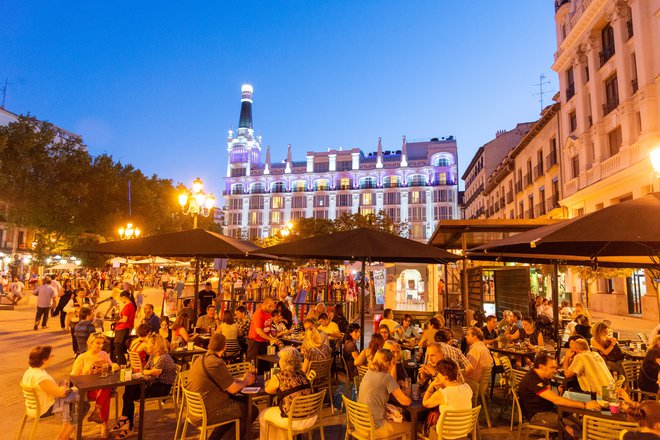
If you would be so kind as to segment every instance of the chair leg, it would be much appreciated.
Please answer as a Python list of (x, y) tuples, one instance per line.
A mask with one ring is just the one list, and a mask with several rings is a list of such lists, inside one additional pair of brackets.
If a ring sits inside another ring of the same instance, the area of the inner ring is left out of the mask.
[(27, 420), (27, 416), (25, 413), (22, 418), (20, 426), (17, 437), (17, 440), (20, 440), (21, 437)]
[(235, 430), (235, 440), (240, 440), (240, 433), (241, 435), (240, 428), (240, 419), (236, 419), (235, 424), (236, 425)]
[(334, 415), (334, 406), (332, 388), (331, 381), (329, 378), (328, 383), (328, 388), (330, 403), (331, 410), (331, 414)]
[(180, 440), (184, 440), (186, 436), (188, 423), (187, 418), (186, 419), (184, 422), (182, 430), (182, 436), (181, 434)]
[(40, 419), (38, 415), (37, 417), (35, 417), (32, 427), (29, 438), (29, 440), (34, 440), (36, 437), (36, 432)]
[(481, 395), (481, 400), (484, 411), (486, 418), (487, 425), (490, 429), (491, 425), (491, 421), (490, 420), (488, 408), (486, 404), (486, 393), (482, 392)]
[(319, 428), (320, 438), (321, 440), (325, 440), (324, 436), (324, 432), (323, 425), (322, 422)]

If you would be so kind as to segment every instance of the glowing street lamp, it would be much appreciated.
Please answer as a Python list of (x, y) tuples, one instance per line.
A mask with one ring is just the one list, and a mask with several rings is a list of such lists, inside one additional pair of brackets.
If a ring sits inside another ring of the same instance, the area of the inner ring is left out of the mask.
[(191, 215), (193, 218), (193, 227), (197, 229), (198, 217), (200, 215), (205, 217), (209, 216), (216, 202), (215, 197), (211, 194), (206, 194), (203, 190), (203, 183), (200, 178), (196, 178), (193, 182), (192, 187), (192, 191), (187, 191), (178, 195), (178, 200), (184, 215)]
[(656, 174), (660, 175), (660, 147), (656, 148), (650, 152), (650, 158), (652, 166)]
[(279, 232), (282, 237), (288, 237), (293, 231), (294, 226), (292, 222), (288, 222)]
[(127, 223), (126, 226), (122, 226), (117, 230), (121, 240), (125, 239), (138, 238), (142, 231), (131, 223)]

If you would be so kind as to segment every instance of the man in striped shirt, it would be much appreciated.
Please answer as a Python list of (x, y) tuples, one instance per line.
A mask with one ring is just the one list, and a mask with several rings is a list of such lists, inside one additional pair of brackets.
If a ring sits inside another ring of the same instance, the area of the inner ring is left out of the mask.
[(468, 360), (458, 348), (449, 345), (449, 343), (453, 338), (453, 333), (448, 329), (439, 329), (435, 335), (435, 342), (441, 343), (440, 344), (444, 359), (452, 359), (459, 365), (460, 369), (465, 370), (470, 366), (470, 362)]
[[(576, 376), (581, 389), (585, 392), (597, 392), (601, 390), (603, 386), (606, 386), (613, 382), (613, 378), (603, 358), (596, 352), (591, 352), (587, 340), (581, 339), (574, 340), (575, 354), (569, 366), (567, 360), (565, 360), (564, 371), (566, 378)], [(570, 358), (571, 353), (567, 353), (567, 359)]]
[(474, 395), (478, 391), (482, 376), (484, 372), (492, 368), (494, 362), (490, 351), (486, 346), (484, 342), (484, 335), (481, 329), (474, 327), (470, 327), (466, 333), (466, 340), (470, 347), (466, 357), (471, 364), (466, 370), (464, 376), (466, 381), (470, 386)]

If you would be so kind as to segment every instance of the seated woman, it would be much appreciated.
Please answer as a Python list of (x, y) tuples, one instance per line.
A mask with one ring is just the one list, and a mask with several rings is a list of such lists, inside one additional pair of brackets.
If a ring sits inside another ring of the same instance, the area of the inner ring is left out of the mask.
[[(301, 357), (298, 351), (294, 348), (289, 346), (284, 348), (278, 352), (280, 371), (265, 384), (265, 391), (270, 394), (277, 394), (279, 406), (267, 408), (259, 414), (260, 440), (287, 440), (288, 417), (294, 397), (308, 395), (312, 393), (309, 382), (302, 368)], [(293, 429), (302, 430), (312, 426), (316, 423), (317, 416), (306, 419), (293, 421)], [(266, 429), (266, 422), (270, 423)]]
[[(147, 381), (145, 391), (145, 398), (165, 396), (168, 396), (177, 374), (174, 362), (168, 353), (169, 349), (167, 342), (158, 334), (153, 334), (147, 337), (147, 345), (146, 349), (149, 354), (149, 358), (142, 373)], [(135, 409), (134, 401), (140, 398), (140, 385), (128, 385), (124, 392), (122, 414), (117, 424), (113, 427), (113, 431), (119, 431), (114, 438), (117, 439), (123, 439), (129, 435), (133, 428), (134, 414)]]
[(353, 323), (348, 326), (347, 332), (345, 336), (342, 355), (347, 367), (347, 372), (350, 382), (357, 374), (357, 369), (355, 366), (355, 361), (359, 356), (359, 352), (357, 348), (357, 341), (360, 335), (360, 327), (358, 323)]
[(423, 331), (421, 338), (419, 342), (419, 348), (425, 348), (429, 343), (433, 343), (435, 340), (435, 333), (441, 329), (441, 325), (439, 320), (435, 316), (429, 320), (428, 328)]
[(406, 406), (410, 405), (411, 400), (401, 389), (390, 373), (394, 359), (393, 353), (386, 349), (380, 349), (375, 354), (367, 372), (361, 382), (358, 397), (358, 402), (368, 405), (371, 410), (374, 421), (375, 431), (375, 438), (386, 438), (401, 433), (405, 433), (411, 430), (410, 422), (397, 423), (386, 419), (386, 404), (392, 395), (400, 405)]
[(409, 396), (411, 391), (406, 385), (406, 379), (409, 377), (401, 361), (402, 354), (401, 349), (398, 343), (391, 340), (387, 340), (384, 344), (383, 348), (389, 350), (393, 353), (394, 358), (391, 366), (390, 373), (404, 392), (405, 394)]
[(170, 328), (170, 321), (168, 317), (164, 316), (160, 318), (160, 325), (158, 333), (161, 337), (169, 342), (171, 342), (172, 332)]
[(542, 333), (537, 329), (535, 328), (534, 321), (529, 317), (525, 317), (522, 322), (523, 331), (521, 332), (520, 339), (526, 344), (528, 348), (544, 347), (545, 346)]
[[(90, 336), (87, 342), (88, 350), (76, 358), (72, 367), (71, 376), (97, 374), (102, 372), (104, 365), (108, 365), (108, 369), (115, 371), (120, 367), (116, 364), (113, 364), (108, 354), (102, 350), (105, 341), (103, 335), (99, 333), (95, 333)], [(87, 392), (87, 397), (89, 401), (97, 401), (93, 413), (88, 417), (88, 421), (92, 421), (102, 425), (101, 436), (106, 438), (108, 434), (108, 424), (111, 388), (104, 388)], [(83, 415), (81, 410), (79, 417)]]
[(591, 332), (591, 326), (589, 318), (586, 315), (582, 314), (577, 317), (575, 329), (574, 334), (580, 335), (584, 337), (588, 341), (590, 341), (592, 337)]
[(378, 329), (378, 333), (382, 336), (383, 336), (384, 341), (390, 340), (391, 339), (391, 335), (390, 330), (388, 326), (384, 324), (380, 324)]
[[(53, 378), (47, 373), (46, 368), (50, 363), (53, 356), (52, 351), (52, 346), (36, 346), (29, 354), (29, 368), (25, 372), (21, 381), (21, 385), (33, 388), (39, 402), (42, 414), (36, 414), (26, 407), (26, 412), (29, 417), (46, 417), (53, 414), (53, 406), (55, 402), (55, 398), (62, 398), (71, 393), (71, 389), (63, 386), (58, 386)], [(55, 439), (60, 440), (69, 439), (76, 421), (64, 420), (63, 424)]]
[(628, 420), (637, 423), (642, 428), (639, 430), (632, 430), (624, 433), (620, 438), (624, 440), (656, 440), (660, 439), (660, 402), (650, 400), (646, 400), (638, 403), (631, 400), (623, 388), (617, 391), (629, 407), (627, 411)]
[(190, 335), (187, 330), (189, 327), (190, 319), (187, 313), (181, 313), (176, 319), (172, 327), (172, 348), (184, 347), (188, 342), (188, 341), (196, 339), (197, 335), (195, 334)]
[(651, 345), (648, 350), (644, 359), (642, 365), (639, 375), (638, 385), (640, 390), (652, 393), (660, 394), (659, 390), (660, 376), (660, 334), (653, 339), (653, 340)]
[(602, 322), (598, 322), (593, 325), (591, 330), (592, 336), (590, 343), (591, 347), (597, 350), (606, 362), (607, 365), (611, 371), (617, 371), (619, 375), (625, 375), (623, 368), (623, 364), (624, 354), (615, 338), (608, 336), (608, 327), (606, 323)]
[(378, 350), (382, 348), (384, 344), (384, 340), (382, 336), (378, 333), (374, 333), (371, 338), (368, 347), (361, 352), (357, 358), (355, 358), (354, 363), (355, 366), (359, 366), (366, 365), (372, 361), (373, 357)]
[(399, 335), (400, 339), (406, 340), (415, 339), (419, 337), (419, 335), (416, 329), (412, 324), (412, 316), (409, 314), (404, 314), (401, 327), (397, 328)]
[(573, 309), (572, 319), (577, 322), (578, 317), (581, 316), (586, 316), (588, 320), (591, 320), (591, 316), (588, 311), (586, 311), (581, 303), (576, 303), (575, 306), (574, 311)]
[(305, 319), (304, 323), (305, 333), (302, 343), (301, 353), (304, 357), (303, 370), (305, 373), (309, 373), (310, 362), (313, 361), (325, 360), (332, 357), (332, 353), (327, 336), (318, 331), (316, 327), (316, 321), (313, 319)]
[(129, 352), (135, 352), (139, 355), (141, 362), (140, 368), (136, 366), (131, 365), (133, 372), (139, 372), (145, 365), (147, 361), (147, 349), (148, 339), (151, 332), (151, 327), (147, 324), (140, 324), (136, 330), (137, 338), (132, 340), (129, 348)]
[(224, 335), (226, 339), (225, 352), (223, 356), (226, 359), (232, 359), (240, 356), (241, 352), (240, 344), (238, 340), (240, 332), (238, 324), (234, 321), (234, 315), (231, 310), (226, 309), (223, 313), (222, 320), (219, 326), (217, 327), (216, 332)]
[[(458, 365), (452, 359), (443, 359), (437, 363), (436, 367), (437, 373), (436, 377), (430, 384), (423, 397), (422, 403), (424, 407), (431, 408), (438, 407), (441, 415), (443, 411), (450, 410), (459, 410), (470, 409), (472, 406), (472, 391), (470, 387), (467, 383), (459, 384), (458, 379)], [(438, 439), (440, 434), (437, 429), (430, 432), (430, 439)]]

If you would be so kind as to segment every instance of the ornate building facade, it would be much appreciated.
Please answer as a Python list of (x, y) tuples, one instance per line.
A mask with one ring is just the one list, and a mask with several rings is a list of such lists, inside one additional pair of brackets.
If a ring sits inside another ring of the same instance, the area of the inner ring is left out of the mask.
[(404, 136), (398, 150), (385, 150), (379, 137), (376, 151), (366, 154), (358, 148), (322, 151), (308, 151), (304, 161), (293, 161), (291, 145), (288, 146), (287, 159), (279, 163), (271, 163), (270, 147), (266, 148), (265, 159), (262, 163), (262, 138), (255, 135), (252, 123), (253, 87), (247, 84), (242, 86), (241, 111), (237, 131), (230, 130), (227, 141), (228, 163), (223, 194), (225, 198), (225, 219), (227, 235), (251, 239), (273, 235), (289, 222), (302, 218), (314, 218), (335, 219), (346, 213), (376, 214), (383, 211), (396, 221), (407, 223), (409, 238), (427, 241), (439, 220), (458, 218), (457, 197), (458, 188), (457, 169), (457, 144), (453, 137), (410, 142)]

